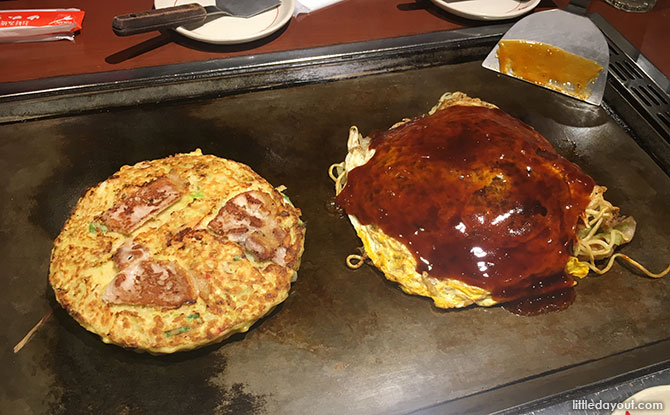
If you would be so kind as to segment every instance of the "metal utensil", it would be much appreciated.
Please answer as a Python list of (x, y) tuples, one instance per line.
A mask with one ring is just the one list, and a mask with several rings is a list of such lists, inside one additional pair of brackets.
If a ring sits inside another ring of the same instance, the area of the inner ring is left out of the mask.
[[(602, 100), (606, 83), (607, 70), (609, 63), (609, 50), (607, 42), (603, 34), (593, 22), (586, 17), (562, 10), (551, 10), (532, 14), (522, 19), (511, 27), (501, 40), (519, 40), (542, 43), (554, 46), (568, 52), (595, 62), (603, 68), (590, 86), (591, 92), (587, 98), (581, 98), (566, 91), (558, 90), (542, 84), (536, 84), (598, 106)], [(483, 67), (526, 81), (526, 79), (501, 71), (498, 55), (500, 43), (498, 43), (482, 63)], [(576, 12), (585, 11), (585, 5), (582, 9), (573, 0), (568, 9)], [(589, 3), (581, 1), (582, 5)]]
[(195, 3), (128, 14), (114, 17), (112, 24), (112, 29), (117, 36), (126, 36), (163, 29), (176, 27), (188, 24), (201, 24), (213, 16), (230, 16), (242, 18), (248, 18), (277, 7), (281, 4), (281, 0), (216, 0), (216, 5), (205, 6)]

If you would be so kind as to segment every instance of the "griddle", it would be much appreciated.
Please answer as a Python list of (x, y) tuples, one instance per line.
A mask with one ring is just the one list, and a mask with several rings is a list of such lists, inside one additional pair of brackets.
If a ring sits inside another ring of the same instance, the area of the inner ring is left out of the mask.
[[(0, 413), (167, 413), (301, 414), (308, 413), (510, 413), (546, 402), (556, 402), (614, 383), (663, 370), (670, 366), (670, 279), (650, 280), (619, 262), (607, 275), (580, 280), (575, 301), (567, 310), (530, 317), (517, 316), (499, 307), (443, 311), (434, 307), (429, 299), (407, 295), (370, 266), (350, 271), (343, 260), (361, 245), (348, 221), (331, 208), (334, 190), (326, 169), (344, 158), (349, 125), (357, 125), (363, 133), (386, 129), (401, 118), (422, 115), (447, 91), (460, 91), (493, 103), (540, 131), (560, 152), (609, 189), (606, 197), (639, 222), (636, 237), (623, 251), (654, 270), (662, 269), (670, 256), (670, 183), (667, 133), (651, 105), (645, 105), (628, 86), (651, 88), (663, 79), (642, 70), (639, 79), (624, 79), (611, 72), (603, 106), (595, 107), (481, 68), (481, 60), (508, 26), (502, 25), (255, 57), (255, 61), (231, 60), (0, 85), (0, 237), (2, 335)], [(196, 149), (248, 164), (275, 186), (284, 185), (307, 225), (306, 247), (298, 278), (287, 300), (245, 333), (196, 351), (156, 357), (106, 345), (71, 319), (55, 302), (47, 278), (51, 245), (83, 191), (114, 173), (120, 166)], [(591, 16), (608, 36), (613, 51), (629, 63), (631, 47), (598, 16)], [(17, 355), (11, 347), (50, 309), (55, 315)]]

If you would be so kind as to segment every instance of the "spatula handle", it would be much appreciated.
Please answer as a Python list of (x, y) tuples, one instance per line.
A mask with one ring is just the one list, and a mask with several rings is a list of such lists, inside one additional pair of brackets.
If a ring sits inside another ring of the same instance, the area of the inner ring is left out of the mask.
[(207, 13), (204, 7), (198, 4), (186, 4), (186, 5), (157, 9), (118, 16), (113, 18), (112, 27), (115, 34), (119, 36), (127, 36), (161, 29), (178, 27), (185, 24), (202, 22), (205, 20)]

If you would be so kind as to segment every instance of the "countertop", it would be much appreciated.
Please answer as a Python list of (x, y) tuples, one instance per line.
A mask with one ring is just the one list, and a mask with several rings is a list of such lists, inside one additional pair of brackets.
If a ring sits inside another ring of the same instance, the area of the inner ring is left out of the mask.
[[(491, 23), (468, 20), (452, 15), (437, 7), (428, 0), (346, 0), (329, 7), (293, 18), (285, 27), (270, 37), (245, 44), (230, 46), (212, 45), (190, 40), (170, 31), (162, 33), (156, 32), (126, 37), (117, 37), (110, 28), (113, 16), (152, 8), (152, 0), (121, 0), (110, 2), (94, 2), (79, 0), (44, 0), (37, 4), (27, 0), (10, 0), (0, 2), (0, 9), (63, 8), (69, 7), (80, 8), (86, 12), (81, 32), (71, 41), (40, 42), (12, 44), (0, 44), (0, 54), (3, 58), (0, 67), (0, 82), (14, 82), (60, 76), (102, 72), (224, 58), (243, 55), (251, 55), (410, 35), (483, 25)], [(670, 21), (670, 0), (659, 0), (653, 10), (647, 13), (628, 13), (617, 10), (601, 0), (593, 0), (588, 11), (600, 14), (622, 34), (666, 76), (670, 74), (670, 31), (666, 29)], [(542, 0), (536, 11), (565, 6), (566, 0)]]

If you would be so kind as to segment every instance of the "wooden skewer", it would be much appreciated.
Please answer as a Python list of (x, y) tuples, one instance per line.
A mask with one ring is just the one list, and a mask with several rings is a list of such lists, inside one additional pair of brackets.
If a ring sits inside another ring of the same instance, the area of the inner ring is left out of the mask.
[(13, 351), (14, 353), (18, 353), (25, 345), (37, 331), (52, 315), (52, 310), (49, 310), (41, 319), (24, 337), (14, 348)]

